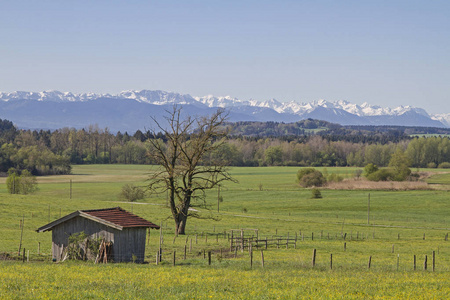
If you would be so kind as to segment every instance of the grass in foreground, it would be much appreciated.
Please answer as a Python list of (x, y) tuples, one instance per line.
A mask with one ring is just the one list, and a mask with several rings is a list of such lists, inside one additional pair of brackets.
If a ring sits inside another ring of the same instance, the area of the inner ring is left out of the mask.
[[(217, 190), (206, 194), (211, 212), (202, 207), (197, 208), (205, 215), (210, 213), (219, 217), (220, 221), (189, 219), (186, 237), (173, 238), (173, 226), (164, 196), (150, 196), (139, 203), (123, 203), (118, 197), (122, 184), (129, 183), (143, 185), (151, 167), (147, 166), (74, 166), (74, 175), (39, 178), (39, 191), (33, 195), (7, 195), (3, 182), (0, 186), (0, 251), (16, 256), (20, 239), (20, 221), (24, 216), (25, 224), (22, 246), (29, 250), (32, 262), (0, 261), (0, 298), (172, 298), (264, 298), (268, 299), (281, 298), (413, 298), (418, 295), (424, 298), (449, 298), (450, 244), (443, 237), (448, 233), (449, 193), (445, 190), (419, 191), (382, 191), (322, 190), (323, 199), (312, 199), (310, 190), (299, 188), (295, 181), (296, 167), (236, 168), (231, 169), (239, 184), (226, 183), (220, 191), (224, 199), (217, 213)], [(82, 262), (67, 262), (56, 264), (50, 262), (51, 233), (35, 233), (38, 227), (76, 210), (101, 208), (120, 206), (158, 224), (163, 223), (164, 242), (163, 249), (165, 262), (157, 267), (153, 263), (159, 240), (159, 232), (151, 231), (146, 253), (148, 265), (123, 264), (95, 265)], [(263, 270), (260, 265), (260, 252), (255, 250), (254, 267), (250, 270), (248, 253), (239, 253), (236, 260), (229, 251), (229, 241), (220, 237), (216, 240), (215, 234), (238, 228), (258, 228), (260, 237), (298, 237), (296, 249), (292, 245), (269, 248), (265, 253), (266, 265)], [(433, 250), (437, 258), (436, 272), (413, 271), (413, 255), (417, 256), (417, 270), (422, 269), (424, 257), (428, 255), (430, 271)], [(327, 168), (328, 173), (352, 174), (352, 168)], [(203, 251), (213, 250), (213, 264), (209, 267), (203, 257)], [(184, 262), (182, 255), (186, 243), (194, 245)], [(446, 185), (450, 177), (444, 174), (438, 178), (429, 179)], [(317, 249), (317, 266), (311, 269), (312, 249)], [(170, 266), (173, 250), (177, 253), (177, 267)], [(368, 193), (371, 193), (370, 218), (368, 226)], [(333, 253), (333, 270), (329, 270), (329, 255)], [(373, 259), (371, 270), (366, 270), (369, 256)], [(69, 199), (69, 180), (72, 180), (72, 199)], [(41, 255), (36, 254), (40, 242)], [(346, 232), (346, 241), (341, 237)], [(224, 256), (219, 257), (220, 248)]]

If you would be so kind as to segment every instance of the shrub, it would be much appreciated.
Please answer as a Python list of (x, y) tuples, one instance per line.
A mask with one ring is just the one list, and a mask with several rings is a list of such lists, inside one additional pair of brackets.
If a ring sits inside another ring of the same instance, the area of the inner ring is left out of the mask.
[(432, 162), (431, 162), (427, 164), (427, 168), (436, 168), (437, 167), (436, 163)]
[(443, 168), (447, 169), (450, 168), (450, 162), (443, 162), (437, 166), (439, 167), (437, 168)]
[(37, 186), (37, 182), (36, 177), (31, 174), (28, 170), (24, 170), (21, 175), (19, 184), (20, 186), (20, 193), (22, 194), (26, 194), (33, 193), (38, 190)]
[(393, 180), (395, 176), (395, 175), (392, 170), (388, 169), (381, 169), (377, 171), (372, 173), (368, 176), (367, 177), (368, 180), (373, 181), (384, 181)]
[(20, 178), (16, 170), (14, 170), (10, 169), (8, 172), (8, 176), (6, 180), (7, 189), (10, 194), (19, 194), (20, 192)]
[(308, 174), (312, 173), (316, 171), (314, 168), (304, 168), (300, 169), (297, 173), (297, 181), (300, 182), (303, 177)]
[(29, 194), (37, 191), (37, 184), (36, 177), (31, 174), (28, 170), (23, 170), (22, 175), (18, 176), (18, 171), (14, 169), (11, 169), (7, 172), (9, 173), (8, 177), (6, 181), (7, 189), (10, 194)]
[(325, 184), (326, 180), (323, 175), (320, 171), (314, 170), (314, 172), (304, 175), (299, 182), (302, 187), (310, 187), (312, 186), (319, 187)]
[(392, 180), (399, 181), (403, 181), (407, 179), (411, 173), (411, 171), (409, 167), (411, 165), (411, 161), (401, 149), (397, 149), (393, 155), (392, 156), (389, 162), (389, 167), (392, 171), (393, 175)]
[(368, 178), (368, 176), (369, 176), (373, 173), (377, 172), (378, 171), (378, 167), (375, 165), (371, 163), (367, 164), (364, 168), (364, 170), (363, 175)]
[(327, 179), (328, 182), (339, 182), (343, 181), (344, 178), (341, 176), (333, 173), (329, 175)]
[(316, 188), (314, 188), (310, 191), (312, 192), (312, 197), (313, 199), (317, 199), (322, 198), (322, 196), (320, 190)]
[(143, 199), (145, 195), (145, 192), (143, 188), (136, 186), (132, 184), (125, 184), (122, 188), (122, 190), (119, 196), (122, 199), (126, 200), (130, 202), (133, 202), (137, 200)]
[(94, 259), (98, 255), (100, 243), (101, 243), (102, 239), (101, 237), (97, 238), (93, 238), (89, 236), (83, 231), (82, 232), (76, 233), (71, 234), (68, 238), (67, 257), (70, 259), (85, 259), (83, 258), (90, 259), (88, 258)]

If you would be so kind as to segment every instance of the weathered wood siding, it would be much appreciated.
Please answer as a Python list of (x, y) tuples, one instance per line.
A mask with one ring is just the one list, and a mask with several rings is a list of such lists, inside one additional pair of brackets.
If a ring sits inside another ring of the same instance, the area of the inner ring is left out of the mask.
[(116, 231), (115, 238), (116, 241), (113, 245), (114, 261), (128, 262), (133, 260), (133, 254), (136, 258), (135, 261), (140, 263), (144, 262), (145, 253), (146, 233), (146, 228), (125, 228), (121, 231)]
[(136, 257), (136, 262), (143, 262), (145, 255), (146, 228), (125, 228), (121, 231), (93, 221), (82, 217), (76, 217), (60, 224), (54, 227), (52, 231), (52, 257), (57, 261), (62, 259), (61, 255), (63, 251), (68, 245), (68, 239), (71, 234), (82, 232), (95, 239), (100, 237), (113, 244), (112, 259), (116, 262), (123, 262), (132, 261), (133, 253)]

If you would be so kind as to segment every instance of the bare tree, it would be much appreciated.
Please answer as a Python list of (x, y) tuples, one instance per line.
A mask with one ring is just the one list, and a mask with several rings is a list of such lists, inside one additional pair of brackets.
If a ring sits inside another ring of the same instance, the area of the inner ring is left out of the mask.
[[(168, 124), (160, 124), (156, 118), (152, 118), (158, 130), (163, 133), (164, 141), (160, 139), (150, 139), (151, 148), (150, 155), (160, 166), (149, 178), (149, 188), (151, 192), (160, 193), (168, 193), (169, 206), (175, 222), (177, 234), (185, 234), (186, 223), (189, 216), (200, 217), (198, 213), (188, 209), (204, 198), (206, 190), (214, 188), (220, 183), (227, 180), (235, 181), (228, 172), (224, 162), (207, 160), (209, 154), (220, 147), (225, 143), (225, 133), (224, 122), (227, 116), (224, 110), (218, 110), (209, 117), (181, 117), (181, 107), (174, 106), (173, 111), (167, 111), (168, 116), (164, 117)], [(154, 130), (152, 135), (156, 137), (156, 130)]]

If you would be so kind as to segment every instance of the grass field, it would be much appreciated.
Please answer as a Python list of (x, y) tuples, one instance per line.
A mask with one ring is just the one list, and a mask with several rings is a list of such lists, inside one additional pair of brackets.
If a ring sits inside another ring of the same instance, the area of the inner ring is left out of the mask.
[[(264, 299), (287, 298), (448, 298), (450, 294), (450, 243), (443, 238), (449, 232), (450, 196), (447, 187), (450, 181), (450, 173), (440, 173), (428, 179), (429, 184), (444, 185), (442, 189), (421, 191), (382, 191), (322, 190), (323, 199), (311, 199), (311, 190), (299, 188), (295, 181), (296, 167), (235, 168), (230, 170), (239, 183), (227, 183), (220, 189), (223, 200), (217, 213), (217, 189), (207, 194), (210, 211), (202, 207), (197, 208), (203, 216), (214, 215), (220, 221), (189, 219), (186, 237), (174, 238), (174, 228), (164, 196), (150, 196), (137, 203), (124, 203), (117, 197), (124, 183), (145, 184), (145, 180), (152, 167), (123, 165), (87, 165), (73, 167), (73, 175), (39, 178), (39, 191), (32, 195), (10, 195), (6, 193), (4, 178), (0, 179), (0, 251), (16, 256), (20, 239), (20, 220), (24, 218), (23, 248), (30, 251), (31, 262), (0, 261), (0, 298), (97, 298), (120, 299), (126, 298), (181, 299), (226, 298), (241, 299), (260, 298)], [(152, 230), (146, 252), (147, 265), (121, 264), (95, 265), (89, 262), (50, 263), (51, 233), (35, 233), (36, 228), (78, 209), (106, 208), (120, 206), (158, 224), (164, 224), (163, 264), (155, 265), (154, 260), (159, 241), (159, 233)], [(259, 250), (254, 252), (252, 269), (248, 252), (229, 253), (229, 240), (216, 234), (239, 228), (258, 228), (260, 237), (297, 237), (297, 243), (264, 250), (265, 266), (261, 268), (261, 254)], [(336, 172), (346, 177), (353, 176), (355, 168), (327, 168), (328, 173)], [(186, 260), (182, 258), (185, 244), (192, 243), (193, 247)], [(203, 251), (213, 251), (212, 265), (208, 266)], [(317, 249), (317, 259), (314, 269), (311, 262), (313, 249)], [(432, 254), (434, 250), (436, 258), (436, 271), (432, 272)], [(425, 254), (428, 258), (428, 271), (423, 271)], [(177, 266), (172, 266), (173, 251), (177, 254)], [(413, 270), (413, 256), (417, 257), (417, 271)], [(370, 219), (368, 225), (368, 198), (370, 192)], [(371, 269), (367, 270), (369, 257), (373, 257)], [(330, 254), (333, 254), (333, 269), (330, 269)], [(70, 180), (72, 180), (72, 200), (70, 196)], [(41, 254), (37, 254), (39, 242)]]

